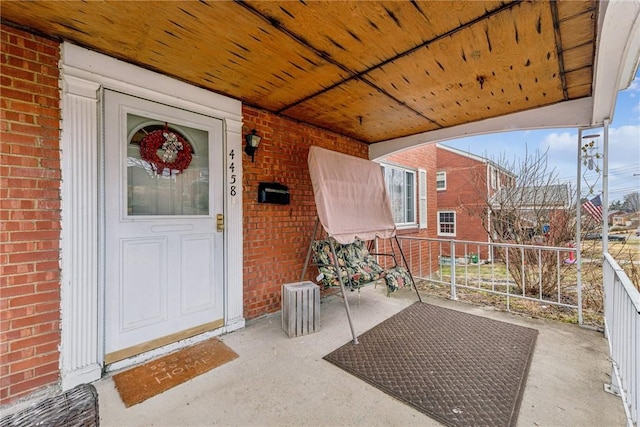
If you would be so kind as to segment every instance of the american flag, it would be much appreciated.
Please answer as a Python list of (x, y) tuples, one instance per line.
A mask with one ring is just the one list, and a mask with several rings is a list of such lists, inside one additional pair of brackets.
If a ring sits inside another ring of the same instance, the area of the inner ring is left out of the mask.
[(600, 222), (603, 220), (602, 213), (602, 209), (601, 196), (599, 195), (590, 200), (587, 200), (582, 206), (596, 221)]

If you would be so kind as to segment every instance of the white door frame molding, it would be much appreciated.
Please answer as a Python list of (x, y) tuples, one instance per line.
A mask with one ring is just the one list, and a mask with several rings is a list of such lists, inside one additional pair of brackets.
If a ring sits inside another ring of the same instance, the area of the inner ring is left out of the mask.
[[(224, 165), (226, 172), (224, 209), (225, 221), (225, 302), (224, 325), (215, 334), (227, 333), (245, 326), (243, 314), (242, 187), (242, 106), (240, 101), (219, 95), (69, 43), (63, 43), (61, 64), (62, 92), (62, 197), (61, 282), (62, 331), (60, 365), (63, 391), (80, 384), (95, 381), (101, 377), (104, 354), (104, 216), (102, 115), (101, 90), (107, 88), (223, 120)], [(231, 169), (232, 153), (235, 153), (235, 168)], [(230, 182), (238, 183), (232, 192)]]

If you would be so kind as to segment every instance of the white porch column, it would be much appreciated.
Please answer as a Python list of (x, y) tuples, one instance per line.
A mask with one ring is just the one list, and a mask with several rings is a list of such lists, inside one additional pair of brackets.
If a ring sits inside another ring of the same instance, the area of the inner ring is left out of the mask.
[(227, 288), (225, 328), (227, 332), (239, 329), (245, 326), (245, 320), (243, 314), (243, 219), (242, 184), (243, 180), (242, 161), (243, 151), (242, 122), (231, 119), (225, 119), (226, 145), (226, 158), (224, 163), (226, 168), (226, 206), (225, 219), (227, 223), (226, 243), (227, 253)]
[(605, 118), (604, 122), (603, 135), (603, 170), (602, 193), (602, 209), (603, 225), (602, 232), (603, 254), (608, 252), (608, 225), (609, 185), (608, 186), (609, 176), (609, 126), (610, 120)]
[(61, 190), (62, 202), (61, 277), (62, 332), (60, 366), (63, 390), (68, 390), (79, 384), (93, 381), (101, 378), (101, 368), (99, 352), (98, 325), (99, 306), (98, 301), (98, 187), (98, 101), (97, 92), (99, 88), (98, 83), (63, 75), (62, 114), (62, 185)]

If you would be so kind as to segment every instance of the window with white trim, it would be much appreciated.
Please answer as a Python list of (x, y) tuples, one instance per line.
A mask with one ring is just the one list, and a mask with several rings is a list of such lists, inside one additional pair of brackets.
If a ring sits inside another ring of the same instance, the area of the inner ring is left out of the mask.
[(446, 171), (436, 172), (436, 187), (437, 191), (439, 191), (446, 190)]
[(391, 200), (392, 213), (397, 226), (413, 226), (417, 225), (416, 218), (416, 175), (415, 171), (390, 165), (381, 165), (388, 192)]
[(438, 236), (455, 236), (456, 232), (456, 211), (438, 211)]
[(490, 184), (492, 189), (496, 190), (499, 186), (498, 172), (496, 168), (492, 166), (489, 166), (490, 180)]

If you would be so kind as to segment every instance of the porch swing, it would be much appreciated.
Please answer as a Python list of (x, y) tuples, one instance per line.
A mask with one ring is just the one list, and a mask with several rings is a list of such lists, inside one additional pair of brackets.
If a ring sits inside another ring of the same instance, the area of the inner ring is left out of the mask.
[[(347, 298), (347, 289), (358, 290), (364, 285), (384, 280), (388, 294), (406, 285), (413, 286), (420, 302), (421, 298), (396, 234), (396, 228), (386, 187), (380, 167), (377, 163), (367, 160), (313, 146), (309, 149), (308, 162), (317, 211), (317, 217), (301, 277), (303, 281), (309, 265), (317, 266), (320, 273), (319, 279), (325, 287), (340, 286), (354, 344), (358, 344)], [(371, 253), (375, 239), (390, 239), (391, 253)], [(391, 268), (384, 268), (377, 260), (381, 257), (390, 260)], [(400, 257), (396, 257), (396, 249)]]

